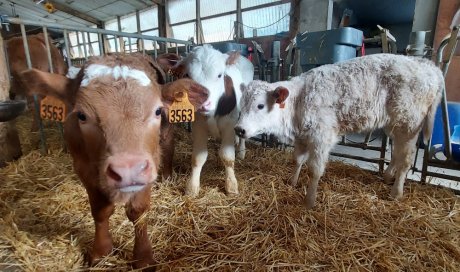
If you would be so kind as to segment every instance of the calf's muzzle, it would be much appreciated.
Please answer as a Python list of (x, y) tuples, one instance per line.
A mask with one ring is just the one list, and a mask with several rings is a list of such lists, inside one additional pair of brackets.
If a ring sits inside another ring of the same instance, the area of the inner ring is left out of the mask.
[(245, 129), (242, 128), (238, 126), (237, 125), (234, 129), (237, 136), (242, 138), (246, 138), (246, 133)]
[(146, 185), (153, 181), (153, 177), (154, 165), (147, 155), (139, 155), (124, 154), (120, 155), (110, 156), (107, 161), (106, 174), (108, 185), (123, 192), (133, 192), (141, 190)]

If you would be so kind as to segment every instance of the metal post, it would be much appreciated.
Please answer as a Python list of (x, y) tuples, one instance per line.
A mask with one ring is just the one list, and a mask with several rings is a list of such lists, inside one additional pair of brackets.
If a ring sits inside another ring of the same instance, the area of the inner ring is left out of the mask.
[(157, 41), (154, 41), (154, 55), (156, 59), (158, 55), (157, 48)]
[(175, 42), (176, 50), (176, 54), (179, 55), (178, 46), (177, 42), (176, 44)]
[(379, 170), (380, 173), (383, 173), (385, 164), (386, 151), (387, 141), (388, 139), (386, 135), (384, 134), (382, 137), (382, 143), (380, 153)]
[(104, 53), (103, 41), (103, 38), (101, 33), (98, 33), (98, 42), (100, 55), (104, 55), (105, 51)]
[[(48, 36), (47, 27), (44, 26), (43, 28), (43, 32), (45, 37), (45, 43), (47, 54), (48, 61), (50, 73), (54, 73), (54, 69), (52, 60), (51, 55), (49, 41)], [(63, 147), (64, 150), (66, 150), (66, 146), (64, 140), (64, 136), (62, 123), (58, 122), (58, 127), (61, 138), (61, 143)]]
[(48, 61), (50, 73), (54, 73), (54, 69), (51, 56), (50, 49), (49, 41), (48, 36), (47, 27), (42, 27), (45, 38), (45, 43), (47, 54)]
[(142, 53), (144, 56), (145, 54), (145, 44), (144, 39), (141, 39)]
[(83, 49), (85, 60), (89, 59), (88, 58), (88, 54), (86, 46), (86, 41), (85, 34), (84, 32), (80, 32), (82, 33), (83, 45)]
[(132, 50), (131, 39), (129, 36), (128, 39), (129, 52), (132, 53)]
[(67, 53), (67, 61), (68, 67), (70, 67), (72, 66), (70, 52), (69, 40), (68, 36), (68, 32), (65, 28), (63, 34), (64, 35), (64, 39), (65, 49)]
[(119, 53), (117, 52), (119, 52), (118, 47), (118, 36), (114, 36), (115, 48), (115, 52)]
[(92, 46), (91, 35), (90, 37), (90, 32), (86, 32), (88, 40), (88, 46), (89, 52), (89, 56), (94, 56), (95, 54), (94, 55), (94, 50)]
[(74, 33), (76, 34), (77, 44), (79, 56), (79, 58), (82, 54), (81, 46), (79, 36), (78, 34), (80, 33), (77, 31)]
[[(46, 155), (47, 151), (46, 140), (40, 115), (39, 108), (38, 98), (37, 94), (33, 94), (34, 104), (34, 114), (36, 119), (38, 123), (40, 136), (40, 143), (41, 153)], [(32, 69), (32, 65), (31, 61), (29, 48), (24, 24), (20, 24), (20, 26), (23, 42), (26, 60), (28, 68), (28, 69)]]

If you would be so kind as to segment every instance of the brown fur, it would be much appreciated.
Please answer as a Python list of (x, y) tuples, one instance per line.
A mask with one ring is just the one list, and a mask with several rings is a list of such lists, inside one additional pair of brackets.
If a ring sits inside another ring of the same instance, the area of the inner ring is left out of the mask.
[[(8, 59), (9, 63), (10, 71), (12, 77), (10, 93), (13, 98), (17, 95), (27, 95), (28, 104), (30, 109), (34, 110), (33, 99), (29, 94), (28, 96), (24, 86), (19, 79), (19, 74), (28, 69), (25, 54), (23, 41), (22, 37), (15, 37), (6, 41)], [(33, 68), (46, 72), (50, 71), (47, 54), (44, 34), (43, 33), (27, 36), (28, 45), (31, 59), (32, 67)], [(58, 49), (52, 44), (50, 39), (48, 37), (50, 48), (50, 50), (54, 73), (62, 75), (66, 74), (68, 69)], [(34, 116), (32, 127), (31, 131), (36, 131), (38, 128), (38, 123)], [(44, 97), (38, 96), (39, 101)]]
[(225, 94), (219, 99), (217, 109), (215, 115), (218, 116), (224, 116), (228, 114), (233, 111), (237, 104), (235, 91), (231, 77), (230, 77), (226, 75), (224, 76), (225, 90)]
[[(150, 208), (150, 183), (140, 191), (129, 193), (124, 193), (114, 188), (106, 181), (107, 158), (114, 154), (146, 152), (150, 155), (153, 182), (156, 178), (161, 158), (160, 139), (170, 146), (163, 149), (170, 159), (166, 159), (168, 171), (172, 171), (172, 164), (173, 145), (170, 125), (164, 122), (165, 110), (161, 117), (151, 113), (159, 107), (171, 105), (172, 101), (168, 100), (169, 95), (162, 95), (162, 86), (158, 84), (158, 66), (149, 59), (140, 55), (111, 55), (109, 56), (91, 58), (80, 72), (76, 79), (71, 79), (58, 75), (32, 70), (23, 73), (22, 78), (30, 91), (62, 98), (69, 104), (73, 106), (73, 110), (66, 120), (64, 127), (65, 139), (73, 158), (75, 171), (80, 178), (87, 191), (96, 229), (94, 243), (89, 255), (89, 263), (93, 264), (112, 251), (112, 241), (109, 229), (109, 219), (114, 209), (114, 202), (125, 202), (127, 217), (133, 222), (135, 230), (135, 242), (133, 253), (135, 267), (145, 267), (152, 264), (152, 253), (145, 222), (137, 220)], [(134, 79), (116, 80), (110, 75), (99, 77), (92, 80), (88, 86), (80, 87), (85, 68), (93, 63), (109, 66), (125, 65), (145, 72), (151, 80), (150, 86), (142, 86)], [(189, 80), (183, 80), (165, 85), (166, 94), (194, 83)], [(204, 102), (207, 98), (207, 93), (203, 93), (202, 97), (195, 100)], [(86, 121), (78, 120), (79, 113), (85, 113)]]
[(229, 56), (226, 62), (226, 65), (231, 65), (236, 64), (237, 61), (240, 56), (240, 52), (238, 51), (232, 51), (227, 53)]

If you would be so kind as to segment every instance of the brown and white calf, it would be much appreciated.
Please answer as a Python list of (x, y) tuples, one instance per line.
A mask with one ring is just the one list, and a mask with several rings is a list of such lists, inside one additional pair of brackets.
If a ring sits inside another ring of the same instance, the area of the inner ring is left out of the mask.
[(133, 254), (135, 267), (144, 267), (152, 264), (151, 244), (147, 232), (147, 224), (139, 217), (148, 210), (150, 203), (150, 192), (152, 185), (157, 179), (161, 153), (160, 146), (160, 137), (167, 138), (170, 131), (162, 118), (163, 110), (171, 104), (175, 92), (189, 90), (191, 103), (198, 107), (207, 99), (207, 90), (189, 79), (184, 79), (161, 86), (158, 82), (163, 82), (161, 69), (147, 57), (140, 55), (112, 55), (103, 57), (95, 57), (88, 60), (75, 79), (70, 79), (65, 76), (43, 72), (35, 69), (24, 72), (21, 76), (30, 91), (59, 98), (73, 107), (64, 124), (64, 136), (72, 157), (75, 170), (87, 191), (95, 226), (95, 237), (93, 246), (89, 254), (90, 263), (94, 263), (102, 257), (110, 253), (112, 249), (112, 240), (109, 230), (109, 218), (114, 211), (115, 202), (125, 204), (127, 217), (134, 225), (135, 236)]
[(243, 90), (241, 114), (235, 130), (239, 136), (248, 138), (261, 133), (273, 133), (279, 137), (295, 142), (294, 156), (296, 167), (291, 179), (291, 184), (296, 186), (302, 165), (306, 160), (311, 177), (307, 192), (306, 205), (311, 209), (315, 203), (318, 182), (324, 171), (330, 151), (338, 140), (338, 136), (354, 132), (362, 132), (384, 127), (385, 132), (393, 141), (394, 152), (389, 165), (384, 174), (385, 181), (395, 181), (391, 193), (394, 198), (398, 199), (402, 197), (405, 177), (410, 167), (418, 136), (422, 128), (425, 141), (431, 136), (434, 114), (444, 86), (444, 81), (441, 71), (430, 61), (418, 58), (387, 54), (378, 54), (358, 58), (337, 64), (321, 66), (289, 80), (270, 84), (262, 81), (253, 81)]
[[(196, 116), (196, 120), (192, 127), (193, 150), (192, 155), (192, 174), (187, 183), (185, 191), (187, 195), (195, 196), (199, 194), (201, 170), (207, 159), (208, 151), (207, 147), (208, 135), (221, 139), (221, 146), (219, 150), (219, 155), (225, 167), (226, 175), (225, 191), (229, 194), (238, 194), (238, 185), (234, 170), (235, 152), (235, 136), (234, 127), (238, 118), (241, 93), (240, 86), (253, 80), (254, 72), (253, 64), (237, 52), (223, 54), (209, 45), (195, 47), (184, 59), (173, 59), (158, 60), (165, 68), (170, 70), (174, 75), (189, 77), (205, 87), (209, 92), (209, 97), (203, 106), (203, 111)], [(238, 156), (243, 159), (245, 154), (244, 138), (238, 144)]]

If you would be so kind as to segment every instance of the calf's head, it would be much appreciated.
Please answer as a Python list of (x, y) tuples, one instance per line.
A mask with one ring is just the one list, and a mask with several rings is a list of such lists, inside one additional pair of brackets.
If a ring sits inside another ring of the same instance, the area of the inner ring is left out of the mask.
[[(236, 105), (236, 101), (233, 83), (231, 79), (227, 74), (229, 67), (234, 64), (240, 56), (239, 52), (232, 52), (224, 54), (214, 48), (210, 45), (196, 46), (183, 60), (175, 54), (165, 54), (160, 56), (157, 60), (161, 67), (170, 73), (178, 77), (187, 77), (192, 79), (206, 88), (209, 92), (209, 96), (207, 100), (199, 110), (206, 115), (224, 115), (233, 109)], [(219, 105), (225, 105), (224, 110), (220, 109), (220, 112), (216, 112)]]
[(238, 136), (244, 138), (249, 138), (262, 133), (273, 133), (275, 132), (285, 125), (282, 121), (281, 117), (284, 111), (286, 101), (289, 95), (289, 91), (287, 88), (280, 86), (275, 86), (269, 83), (257, 80), (254, 80), (245, 87), (244, 88), (241, 103), (241, 110), (239, 119), (235, 127), (235, 131)]
[[(80, 71), (76, 79), (70, 79), (63, 76), (32, 70), (22, 73), (23, 80), (31, 91), (57, 97), (72, 105), (73, 109), (67, 118), (64, 126), (65, 138), (73, 158), (75, 169), (86, 186), (94, 187), (104, 192), (114, 201), (125, 201), (131, 194), (140, 190), (156, 180), (158, 171), (160, 156), (159, 140), (162, 111), (171, 104), (172, 100), (167, 96), (162, 96), (161, 90), (166, 89), (168, 94), (174, 90), (194, 89), (194, 93), (201, 93), (202, 96), (195, 95), (191, 101), (193, 103), (201, 103), (207, 99), (207, 90), (190, 80), (182, 80), (162, 86), (158, 84), (159, 79), (156, 65), (145, 57), (126, 55), (112, 55), (90, 59)], [(96, 177), (84, 177), (89, 171), (84, 168), (95, 168), (97, 173)], [(88, 185), (88, 180), (92, 180)]]

